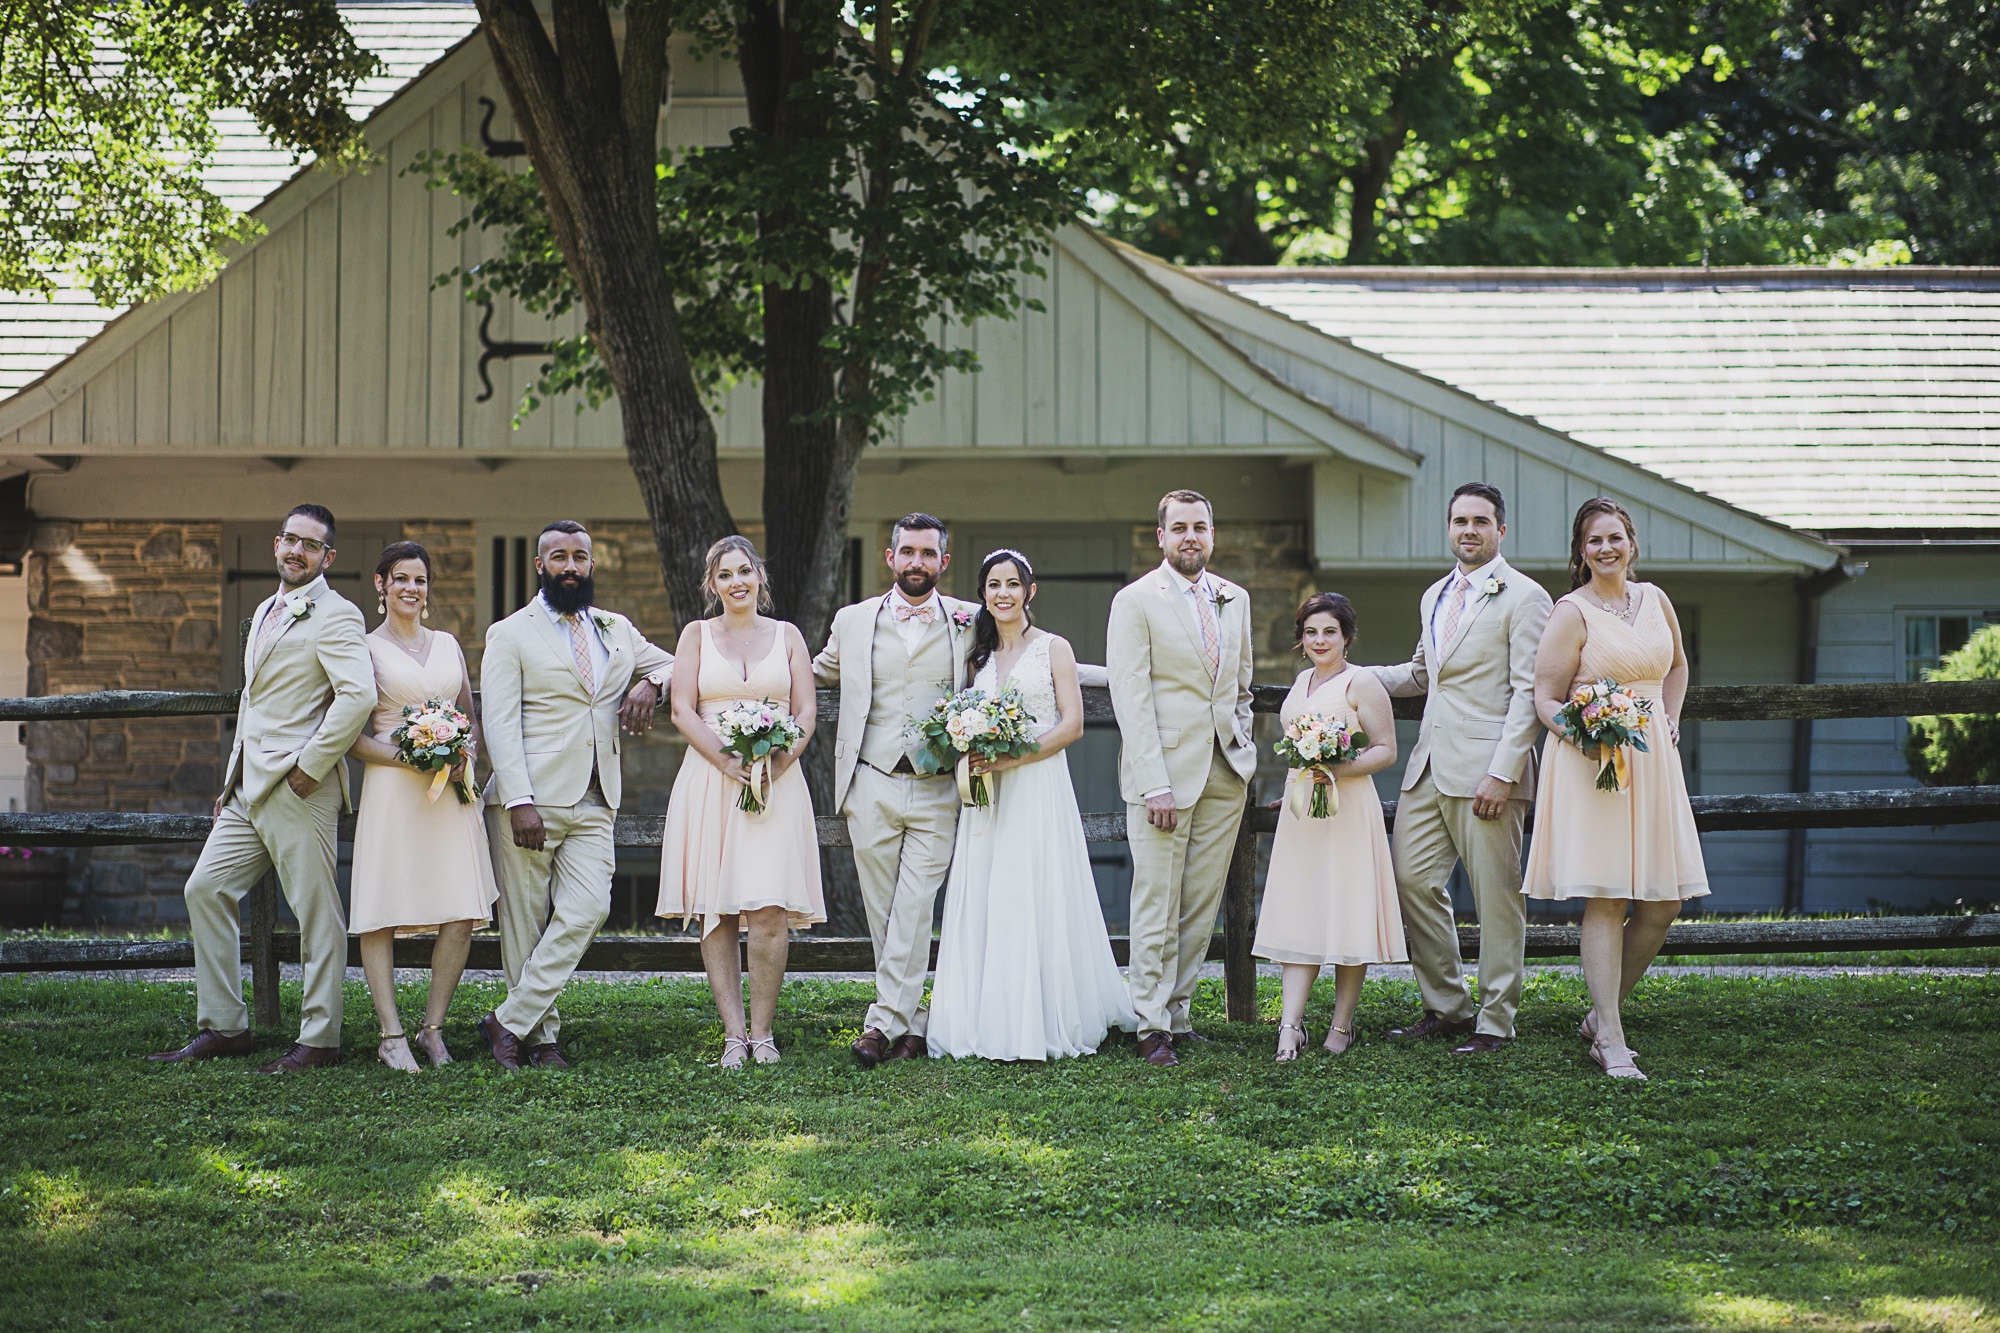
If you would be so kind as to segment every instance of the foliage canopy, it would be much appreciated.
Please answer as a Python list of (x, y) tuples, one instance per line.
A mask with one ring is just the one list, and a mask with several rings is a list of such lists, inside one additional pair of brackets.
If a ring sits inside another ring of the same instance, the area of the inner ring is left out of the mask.
[[(1963, 785), (2000, 783), (2000, 714), (1968, 714), (1911, 717), (1903, 751), (1912, 774), (1927, 785)], [(2000, 679), (2000, 622), (1980, 628), (1962, 647), (1944, 657), (1938, 668), (1928, 673), (1927, 679), (1957, 681)]]

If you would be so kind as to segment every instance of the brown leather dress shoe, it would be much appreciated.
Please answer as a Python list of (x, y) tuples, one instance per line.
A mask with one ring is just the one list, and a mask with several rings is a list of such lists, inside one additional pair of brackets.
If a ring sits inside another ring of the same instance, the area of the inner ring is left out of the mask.
[(1458, 1055), (1488, 1054), (1499, 1050), (1512, 1042), (1513, 1038), (1493, 1034), (1477, 1033), (1462, 1044), (1453, 1048), (1451, 1054)]
[(488, 1044), (491, 1055), (503, 1069), (518, 1070), (522, 1068), (520, 1039), (498, 1022), (496, 1013), (490, 1012), (478, 1021), (476, 1028)]
[(555, 1043), (537, 1043), (522, 1048), (520, 1054), (522, 1060), (537, 1067), (558, 1070), (569, 1070), (574, 1066), (564, 1057)]
[(1139, 1040), (1139, 1055), (1149, 1064), (1159, 1067), (1176, 1067), (1180, 1063), (1174, 1051), (1171, 1034), (1159, 1031), (1144, 1033)]
[(1476, 1020), (1447, 1020), (1438, 1014), (1426, 1012), (1421, 1020), (1407, 1027), (1391, 1028), (1383, 1034), (1386, 1040), (1395, 1041), (1421, 1040), (1437, 1036), (1458, 1036), (1473, 1033)]
[(927, 1041), (925, 1037), (914, 1034), (905, 1034), (892, 1044), (885, 1058), (887, 1062), (926, 1057), (928, 1053)]
[(867, 1028), (849, 1047), (862, 1068), (873, 1068), (889, 1057), (889, 1041), (879, 1029)]
[(275, 1075), (295, 1073), (311, 1068), (329, 1067), (338, 1063), (341, 1055), (339, 1048), (319, 1048), (295, 1043), (287, 1054), (279, 1059), (259, 1067), (257, 1073)]
[(176, 1063), (250, 1054), (255, 1044), (254, 1033), (247, 1029), (237, 1034), (225, 1035), (212, 1030), (202, 1030), (186, 1045), (175, 1050), (149, 1054), (146, 1058), (149, 1062)]

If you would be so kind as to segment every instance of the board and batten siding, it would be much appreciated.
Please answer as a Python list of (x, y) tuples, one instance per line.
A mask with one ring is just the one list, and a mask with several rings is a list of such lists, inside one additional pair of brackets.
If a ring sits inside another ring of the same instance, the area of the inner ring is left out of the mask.
[[(1813, 830), (1808, 834), (1805, 906), (1808, 911), (1866, 910), (1873, 901), (1914, 908), (1963, 898), (1990, 901), (2000, 896), (2000, 825), (1974, 824), (1928, 828)], [(2000, 618), (2000, 555), (1976, 552), (1911, 555), (1867, 552), (1868, 574), (1829, 593), (1822, 608), (1818, 677), (1824, 682), (1876, 682), (1902, 679), (1904, 617), (1910, 613), (1953, 611)], [(1900, 751), (1907, 724), (1898, 718), (1827, 720), (1815, 724), (1812, 775), (1813, 790), (1915, 786)]]

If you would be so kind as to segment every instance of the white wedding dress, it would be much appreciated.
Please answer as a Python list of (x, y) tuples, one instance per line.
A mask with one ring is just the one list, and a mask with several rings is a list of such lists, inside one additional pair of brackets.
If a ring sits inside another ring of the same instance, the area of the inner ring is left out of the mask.
[[(1138, 1023), (1104, 926), (1066, 756), (1054, 755), (994, 775), (992, 806), (962, 810), (946, 895), (942, 935), (929, 1009), (927, 1040), (931, 1055), (1037, 1061), (1092, 1053), (1112, 1026), (1133, 1030)], [(1054, 636), (1045, 634), (1029, 644), (1009, 675), (1043, 734), (1060, 719), (1048, 654)], [(1000, 688), (991, 660), (976, 675), (974, 686), (992, 693)]]

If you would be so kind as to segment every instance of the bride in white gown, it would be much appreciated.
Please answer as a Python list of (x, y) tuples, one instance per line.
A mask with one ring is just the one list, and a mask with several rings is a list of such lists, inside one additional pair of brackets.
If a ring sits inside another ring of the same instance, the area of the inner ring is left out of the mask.
[(1034, 591), (1032, 566), (1019, 551), (1000, 550), (986, 557), (979, 576), (981, 610), (974, 640), (975, 687), (995, 693), (1009, 683), (1019, 690), (1040, 731), (1038, 753), (990, 764), (992, 805), (962, 811), (946, 895), (940, 948), (929, 1009), (928, 1043), (931, 1055), (1009, 1060), (1044, 1060), (1092, 1053), (1112, 1026), (1133, 1030), (1137, 1021), (1106, 934), (1067, 762), (1058, 757), (1084, 730), (1075, 656), (1067, 640), (1032, 626), (1027, 610)]

